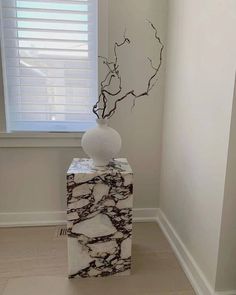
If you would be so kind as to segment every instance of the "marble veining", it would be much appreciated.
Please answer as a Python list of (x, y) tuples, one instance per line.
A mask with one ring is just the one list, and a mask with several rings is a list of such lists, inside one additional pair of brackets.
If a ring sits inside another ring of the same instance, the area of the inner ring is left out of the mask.
[(130, 274), (131, 264), (132, 223), (133, 187), (133, 173), (126, 159), (117, 159), (112, 161), (108, 166), (101, 168), (95, 167), (91, 159), (74, 159), (67, 173), (67, 211), (68, 249), (69, 277), (93, 277)]

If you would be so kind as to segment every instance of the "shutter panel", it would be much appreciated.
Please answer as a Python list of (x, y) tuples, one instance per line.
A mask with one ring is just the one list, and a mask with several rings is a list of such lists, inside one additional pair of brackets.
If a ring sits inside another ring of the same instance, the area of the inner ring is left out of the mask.
[(97, 74), (97, 0), (1, 0), (2, 45), (2, 55), (4, 75), (4, 84), (8, 131), (52, 131), (65, 132), (86, 130), (95, 125), (95, 118), (92, 112), (92, 107), (97, 98), (98, 85)]

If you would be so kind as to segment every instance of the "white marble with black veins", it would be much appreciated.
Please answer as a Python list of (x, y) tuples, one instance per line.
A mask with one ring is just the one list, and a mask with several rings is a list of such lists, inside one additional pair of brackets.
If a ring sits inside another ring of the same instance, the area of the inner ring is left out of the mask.
[(88, 159), (74, 159), (67, 173), (67, 208), (68, 250), (69, 277), (96, 277), (114, 275), (125, 275), (130, 273), (131, 265), (132, 220), (133, 190), (133, 173), (126, 159), (117, 159), (111, 162), (107, 167), (99, 168), (94, 166), (92, 160)]

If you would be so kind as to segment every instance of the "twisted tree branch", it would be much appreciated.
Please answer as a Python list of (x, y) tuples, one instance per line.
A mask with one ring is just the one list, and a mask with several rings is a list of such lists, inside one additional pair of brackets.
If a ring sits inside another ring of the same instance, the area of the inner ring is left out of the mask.
[[(100, 87), (100, 94), (98, 100), (94, 106), (93, 107), (93, 113), (98, 117), (96, 118), (100, 118), (99, 110), (100, 111), (102, 111), (102, 115), (101, 113), (102, 118), (105, 118), (105, 114), (107, 107), (108, 97), (106, 96), (112, 96), (114, 97), (118, 95), (122, 90), (121, 81), (121, 77), (119, 71), (118, 59), (117, 52), (117, 48), (130, 43), (130, 41), (126, 36), (126, 31), (125, 29), (123, 37), (123, 41), (120, 43), (115, 42), (114, 49), (114, 54), (115, 58), (114, 61), (110, 61), (105, 57), (99, 56), (100, 59), (103, 59), (103, 64), (105, 64), (108, 69), (106, 76), (102, 82), (101, 80)], [(118, 89), (116, 92), (112, 92), (108, 90), (115, 77), (118, 81)], [(102, 101), (103, 106), (101, 107), (99, 106)]]
[[(154, 67), (153, 61), (148, 57), (150, 65), (154, 72), (148, 80), (147, 84), (147, 88), (142, 92), (138, 94), (134, 90), (130, 90), (116, 99), (113, 107), (107, 112), (109, 97), (115, 97), (120, 95), (122, 90), (122, 81), (121, 76), (119, 70), (118, 58), (117, 49), (122, 46), (126, 44), (130, 44), (130, 40), (126, 36), (126, 29), (124, 32), (123, 37), (123, 41), (120, 43), (115, 42), (114, 47), (114, 60), (112, 61), (105, 57), (99, 57), (102, 59), (108, 70), (105, 78), (100, 84), (100, 94), (98, 100), (94, 106), (93, 111), (98, 118), (100, 118), (99, 112), (102, 111), (101, 118), (110, 118), (115, 112), (118, 106), (118, 103), (124, 100), (129, 96), (133, 96), (133, 101), (132, 110), (135, 105), (136, 99), (144, 96), (148, 96), (150, 92), (158, 81), (157, 76), (160, 70), (162, 63), (164, 46), (158, 34), (157, 30), (151, 21), (147, 20), (151, 27), (154, 31), (154, 36), (160, 46), (159, 61), (158, 65)], [(115, 78), (118, 82), (118, 89), (112, 93), (109, 88)], [(102, 103), (102, 106), (99, 105)]]

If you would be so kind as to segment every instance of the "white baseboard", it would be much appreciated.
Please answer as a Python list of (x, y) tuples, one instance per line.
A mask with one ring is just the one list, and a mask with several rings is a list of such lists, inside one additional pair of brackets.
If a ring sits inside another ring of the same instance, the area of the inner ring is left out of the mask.
[(236, 290), (233, 290), (229, 291), (221, 291), (215, 292), (215, 295), (236, 295)]
[(193, 257), (190, 253), (177, 233), (169, 221), (166, 216), (161, 210), (162, 209), (157, 209), (157, 216), (156, 221), (160, 227), (170, 244), (185, 273), (189, 280), (197, 295), (236, 295), (236, 290), (216, 292), (213, 287), (209, 282)]
[(157, 211), (158, 213), (158, 208), (134, 208), (133, 211), (133, 221), (136, 222), (154, 222), (156, 221)]
[(59, 225), (66, 224), (66, 215), (65, 211), (55, 211), (53, 212), (14, 212), (0, 213), (0, 227), (12, 227), (31, 226), (40, 226)]
[(171, 246), (185, 273), (192, 285), (197, 295), (215, 295), (215, 291), (208, 281), (196, 262), (182, 241), (173, 227), (168, 220), (164, 213), (158, 208), (157, 222), (165, 235)]
[[(11, 227), (32, 226), (40, 226), (61, 225), (66, 224), (66, 211), (54, 211), (52, 212), (18, 212), (0, 213), (0, 227)], [(154, 208), (133, 208), (133, 218), (134, 222), (148, 222), (156, 220), (157, 212), (157, 208), (153, 209)]]

